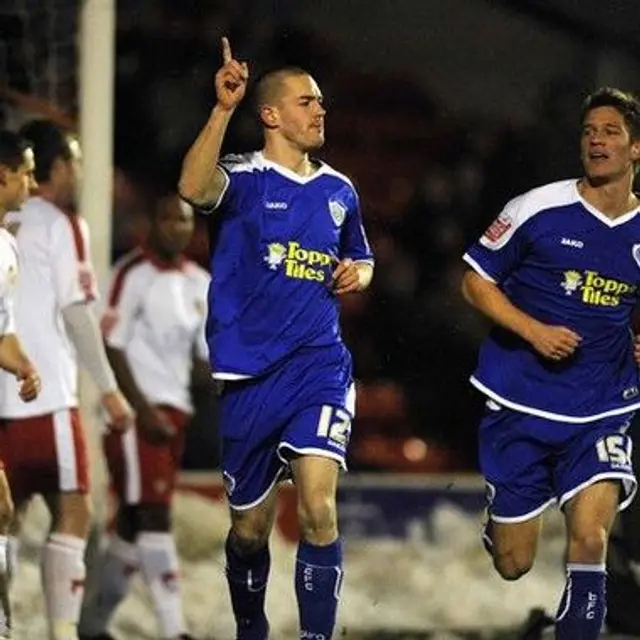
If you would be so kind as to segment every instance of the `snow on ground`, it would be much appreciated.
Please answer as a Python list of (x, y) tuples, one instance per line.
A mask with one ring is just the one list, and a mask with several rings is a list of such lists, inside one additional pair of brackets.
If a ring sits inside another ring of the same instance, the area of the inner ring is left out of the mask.
[[(508, 627), (519, 624), (531, 607), (538, 606), (554, 611), (564, 581), (562, 563), (563, 539), (561, 518), (553, 512), (547, 520), (540, 556), (532, 573), (516, 583), (503, 582), (494, 572), (479, 540), (480, 520), (466, 514), (450, 504), (442, 503), (422, 525), (416, 525), (409, 540), (348, 541), (345, 545), (346, 574), (339, 623), (346, 639), (352, 632), (376, 629), (407, 630)], [(233, 622), (223, 572), (223, 542), (229, 522), (225, 508), (192, 494), (178, 494), (175, 505), (176, 534), (182, 559), (184, 608), (190, 631), (203, 640), (233, 640)], [(17, 639), (43, 639), (47, 636), (43, 625), (37, 552), (48, 523), (42, 504), (35, 502), (23, 532), (22, 559), (13, 591)], [(294, 546), (275, 535), (272, 542), (272, 573), (267, 600), (273, 640), (286, 640), (297, 637), (297, 615), (293, 587)], [(136, 578), (131, 595), (118, 611), (111, 630), (123, 640), (149, 640), (158, 638), (154, 618), (143, 585)]]

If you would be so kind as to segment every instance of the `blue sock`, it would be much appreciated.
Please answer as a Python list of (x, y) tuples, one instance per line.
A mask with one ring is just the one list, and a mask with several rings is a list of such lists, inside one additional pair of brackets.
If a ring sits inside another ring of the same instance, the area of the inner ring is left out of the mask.
[(264, 609), (266, 589), (270, 566), (270, 555), (268, 546), (248, 556), (238, 555), (228, 535), (225, 548), (227, 562), (226, 573), (232, 605), (237, 627), (237, 640), (266, 640), (269, 632), (269, 627)]
[(567, 580), (556, 618), (556, 640), (595, 640), (599, 637), (606, 613), (606, 601), (605, 597), (606, 581), (606, 570), (605, 565), (574, 564), (567, 564)]
[(298, 547), (296, 567), (295, 584), (300, 620), (300, 637), (327, 640), (331, 638), (334, 629), (342, 579), (342, 549), (340, 539), (326, 546), (316, 546), (302, 540)]

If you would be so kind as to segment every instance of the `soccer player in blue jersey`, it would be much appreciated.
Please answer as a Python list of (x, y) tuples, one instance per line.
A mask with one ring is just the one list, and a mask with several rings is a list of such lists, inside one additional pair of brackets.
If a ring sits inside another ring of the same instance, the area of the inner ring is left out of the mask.
[(464, 258), (470, 267), (463, 279), (463, 295), (496, 324), (482, 346), (471, 382), (488, 397), (479, 433), (481, 468), (486, 479), (489, 515), (484, 538), (500, 576), (515, 581), (531, 569), (538, 541), (543, 511), (556, 501), (564, 513), (567, 530), (567, 581), (556, 619), (556, 637), (562, 640), (597, 639), (605, 613), (605, 557), (608, 534), (617, 511), (629, 505), (637, 486), (630, 460), (632, 442), (626, 432), (634, 411), (640, 406), (638, 366), (635, 361), (630, 317), (640, 295), (640, 201), (631, 189), (640, 157), (640, 103), (632, 95), (606, 87), (589, 96), (582, 107), (580, 147), (584, 178), (561, 181), (537, 188), (511, 200), (482, 237), (469, 249)]
[(264, 602), (270, 563), (268, 541), (274, 521), (278, 482), (291, 474), (297, 489), (301, 539), (298, 547), (295, 581), (300, 621), (300, 638), (327, 640), (332, 637), (342, 577), (342, 554), (337, 526), (336, 493), (339, 470), (344, 467), (355, 403), (350, 356), (340, 337), (338, 296), (366, 289), (372, 278), (373, 258), (361, 223), (357, 193), (348, 178), (309, 155), (323, 145), (325, 110), (318, 85), (305, 70), (285, 67), (265, 75), (256, 86), (256, 108), (265, 134), (262, 151), (218, 159), (229, 120), (246, 92), (248, 66), (233, 59), (228, 41), (223, 39), (223, 65), (216, 75), (217, 102), (205, 126), (184, 159), (179, 189), (183, 197), (200, 209), (212, 211), (211, 274), (207, 336), (214, 375), (225, 382), (220, 404), (220, 425), (223, 443), (222, 467), (231, 510), (231, 529), (226, 543), (227, 575), (239, 640), (264, 640), (269, 634)]

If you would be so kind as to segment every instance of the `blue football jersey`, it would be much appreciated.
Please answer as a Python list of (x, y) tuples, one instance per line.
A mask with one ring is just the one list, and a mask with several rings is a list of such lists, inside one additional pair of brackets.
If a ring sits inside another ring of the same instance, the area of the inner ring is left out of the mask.
[(566, 326), (584, 338), (572, 358), (557, 362), (544, 359), (527, 343), (511, 332), (496, 326), (480, 348), (478, 366), (471, 379), (472, 383), (489, 397), (508, 407), (555, 420), (578, 423), (627, 412), (640, 406), (638, 368), (634, 362), (631, 315), (638, 300), (640, 279), (640, 210), (634, 210), (612, 221), (580, 197), (576, 180), (565, 180), (535, 189), (510, 201), (486, 232), (465, 254), (464, 260), (482, 276), (497, 283), (516, 307), (546, 324)]
[(219, 202), (215, 203), (210, 264), (212, 279), (210, 287), (207, 339), (215, 376), (224, 379), (259, 375), (276, 366), (301, 347), (326, 346), (340, 342), (339, 303), (331, 288), (333, 270), (339, 259), (372, 262), (373, 258), (362, 224), (357, 193), (350, 180), (324, 163), (310, 177), (303, 177), (264, 158), (261, 152), (224, 157), (219, 163), (228, 180)]

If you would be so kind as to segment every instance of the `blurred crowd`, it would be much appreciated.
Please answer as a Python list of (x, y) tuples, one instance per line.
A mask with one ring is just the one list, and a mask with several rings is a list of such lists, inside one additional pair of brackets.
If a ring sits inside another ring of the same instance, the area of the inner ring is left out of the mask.
[[(466, 381), (475, 363), (477, 346), (488, 329), (486, 322), (463, 302), (458, 291), (464, 250), (484, 229), (509, 198), (526, 189), (548, 181), (578, 175), (577, 117), (583, 87), (560, 80), (541, 93), (538, 119), (527, 129), (502, 121), (477, 120), (449, 115), (433, 96), (401, 74), (367, 74), (345, 66), (340, 55), (319, 34), (294, 28), (286, 22), (287, 1), (266, 17), (251, 0), (155, 2), (133, 0), (119, 3), (117, 25), (114, 260), (144, 238), (146, 215), (154, 200), (175, 188), (181, 159), (206, 119), (215, 99), (213, 77), (220, 63), (220, 36), (229, 35), (236, 57), (248, 60), (253, 77), (280, 64), (303, 66), (318, 80), (328, 105), (327, 143), (320, 157), (353, 179), (360, 192), (364, 220), (377, 260), (374, 282), (369, 292), (343, 300), (344, 335), (354, 354), (359, 391), (350, 465), (355, 469), (405, 471), (455, 471), (476, 469), (476, 428), (483, 401)], [(259, 147), (258, 128), (248, 103), (234, 117), (226, 150), (240, 151)], [(208, 248), (206, 220), (202, 219), (189, 252), (198, 261), (206, 265)], [(196, 455), (187, 465), (200, 466)]]

